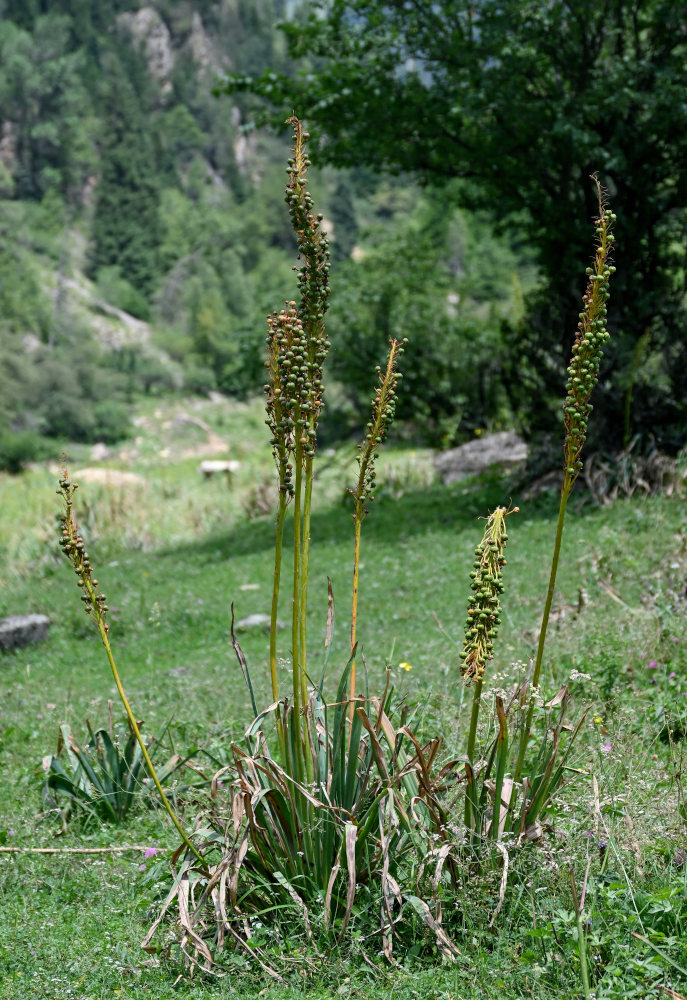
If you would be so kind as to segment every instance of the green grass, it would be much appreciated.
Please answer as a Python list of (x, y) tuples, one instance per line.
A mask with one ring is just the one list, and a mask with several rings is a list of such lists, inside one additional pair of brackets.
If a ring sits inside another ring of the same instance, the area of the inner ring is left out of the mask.
[[(676, 720), (687, 718), (687, 665), (684, 584), (687, 567), (684, 505), (674, 496), (619, 502), (598, 510), (578, 494), (571, 505), (542, 680), (547, 694), (569, 681), (579, 707), (594, 699), (576, 763), (583, 773), (564, 792), (546, 844), (515, 853), (509, 891), (494, 935), (485, 928), (498, 896), (497, 875), (465, 872), (465, 903), (445, 915), (463, 955), (456, 967), (434, 967), (431, 956), (410, 954), (403, 969), (369, 968), (354, 950), (319, 960), (294, 935), (290, 988), (272, 986), (239, 962), (229, 980), (174, 983), (181, 969), (173, 963), (147, 964), (139, 946), (155, 910), (155, 873), (139, 871), (141, 853), (99, 857), (0, 855), (0, 997), (142, 998), (264, 996), (281, 1000), (292, 997), (540, 997), (581, 995), (568, 864), (580, 885), (589, 863), (589, 897), (595, 906), (589, 947), (601, 997), (661, 996), (663, 982), (684, 993), (686, 977), (630, 932), (642, 933), (684, 970), (687, 966), (687, 870), (678, 851), (687, 849), (687, 823), (678, 815), (675, 777), (685, 746)], [(117, 463), (145, 475), (149, 485), (132, 496), (83, 485), (80, 500), (88, 504), (89, 552), (110, 605), (111, 639), (135, 713), (150, 735), (172, 719), (164, 751), (205, 747), (221, 758), (250, 720), (249, 699), (229, 642), (229, 606), (234, 601), (237, 618), (270, 610), (273, 518), (246, 519), (242, 505), (253, 480), (270, 470), (258, 405), (231, 408), (209, 403), (202, 417), (234, 442), (244, 464), (231, 491), (222, 480), (203, 482), (195, 471), (196, 460), (179, 456), (188, 443), (162, 426), (171, 416), (147, 414), (135, 455)], [(511, 482), (494, 476), (445, 487), (430, 483), (427, 455), (392, 450), (379, 470), (381, 489), (363, 531), (358, 635), (363, 645), (372, 691), (379, 687), (388, 661), (399, 688), (426, 701), (425, 726), (444, 731), (447, 753), (462, 752), (470, 706), (462, 701), (459, 656), (472, 556), (486, 511), (510, 500), (522, 509), (511, 521), (501, 633), (485, 689), (508, 686), (534, 653), (557, 510), (556, 496), (523, 503)], [(80, 605), (76, 580), (57, 548), (55, 480), (38, 468), (17, 479), (3, 478), (0, 616), (32, 610), (48, 613), (54, 622), (47, 643), (2, 655), (0, 828), (8, 845), (69, 847), (132, 843), (172, 849), (178, 840), (160, 810), (143, 803), (122, 826), (86, 825), (73, 818), (62, 838), (55, 817), (40, 818), (41, 757), (55, 750), (62, 721), (83, 737), (87, 721), (106, 726), (113, 685), (99, 641)], [(333, 583), (337, 612), (332, 674), (342, 668), (347, 656), (352, 564), (352, 516), (342, 499), (352, 456), (322, 458), (323, 499), (313, 514), (309, 610), (312, 664), (323, 645), (328, 575)], [(260, 705), (270, 701), (267, 635), (259, 631), (240, 634)], [(187, 795), (178, 801), (190, 822), (199, 806)], [(278, 652), (288, 658), (288, 628), (279, 632)], [(592, 775), (598, 782), (601, 819), (595, 818)], [(666, 710), (677, 735), (672, 747), (666, 735)], [(578, 616), (575, 611), (580, 585), (589, 597)], [(574, 669), (592, 678), (568, 681)]]

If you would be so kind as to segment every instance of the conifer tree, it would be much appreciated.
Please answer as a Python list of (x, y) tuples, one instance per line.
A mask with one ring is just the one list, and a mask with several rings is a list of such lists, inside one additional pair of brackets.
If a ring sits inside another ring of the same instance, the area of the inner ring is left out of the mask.
[(93, 272), (104, 266), (118, 265), (122, 276), (145, 295), (149, 295), (158, 276), (158, 249), (160, 241), (159, 211), (159, 193), (153, 149), (146, 129), (140, 102), (120, 60), (113, 54), (108, 54), (105, 66), (105, 80), (103, 100), (104, 124), (101, 167), (93, 225), (93, 243), (91, 266)]

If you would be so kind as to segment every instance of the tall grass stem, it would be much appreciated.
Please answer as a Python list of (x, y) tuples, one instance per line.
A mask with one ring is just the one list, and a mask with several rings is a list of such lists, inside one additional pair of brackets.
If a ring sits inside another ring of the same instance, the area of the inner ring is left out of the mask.
[(164, 791), (141, 734), (120, 678), (113, 655), (104, 621), (98, 620), (98, 627), (101, 638), (111, 669), (116, 686), (130, 725), (142, 752), (149, 774), (155, 785), (164, 807), (186, 846), (206, 868), (206, 862), (203, 856), (197, 849), (187, 835), (182, 826)]
[(107, 608), (105, 596), (98, 589), (98, 582), (93, 576), (93, 570), (72, 514), (74, 493), (78, 485), (70, 483), (66, 468), (61, 479), (58, 493), (64, 500), (64, 512), (62, 516), (62, 537), (61, 544), (66, 555), (75, 570), (87, 612), (96, 625), (108, 660), (113, 677), (131, 729), (139, 745), (148, 770), (166, 811), (186, 846), (207, 870), (207, 864), (184, 830), (164, 791), (141, 734), (120, 677), (109, 640), (109, 627), (105, 618)]
[[(279, 690), (277, 670), (276, 643), (278, 611), (283, 543), (283, 533), (288, 497), (286, 492), (282, 490), (279, 496), (279, 503), (277, 515), (273, 587), (270, 622), (269, 650), (272, 697), (274, 702), (279, 702)], [(282, 764), (286, 764), (286, 750), (281, 715), (278, 709), (276, 715), (278, 739)]]
[(526, 719), (521, 736), (519, 751), (513, 781), (518, 782), (520, 778), (527, 748), (534, 710), (534, 705), (536, 693), (539, 683), (548, 626), (555, 588), (563, 534), (567, 504), (572, 487), (571, 479), (566, 472), (561, 492), (561, 496), (548, 587), (539, 635), (537, 651), (531, 682), (533, 689), (529, 701)]
[[(372, 404), (371, 420), (367, 424), (365, 438), (358, 448), (358, 479), (355, 488), (349, 491), (354, 498), (354, 556), (351, 625), (351, 656), (355, 651), (357, 640), (357, 620), (361, 533), (363, 520), (368, 512), (367, 503), (373, 501), (376, 482), (375, 462), (377, 457), (376, 449), (384, 442), (395, 413), (396, 397), (396, 388), (401, 376), (397, 369), (398, 361), (403, 352), (405, 341), (390, 340), (385, 370), (377, 368), (378, 382)], [(352, 723), (354, 712), (353, 700), (356, 696), (356, 666), (354, 658), (351, 663), (350, 686), (350, 718)]]
[(295, 742), (295, 752), (298, 780), (302, 779), (302, 767), (305, 755), (301, 734), (300, 722), (301, 706), (307, 704), (307, 699), (302, 698), (302, 682), (300, 664), (300, 616), (299, 612), (301, 585), (301, 504), (302, 482), (302, 464), (300, 447), (296, 447), (294, 498), (293, 563), (292, 628), (292, 665), (293, 707)]

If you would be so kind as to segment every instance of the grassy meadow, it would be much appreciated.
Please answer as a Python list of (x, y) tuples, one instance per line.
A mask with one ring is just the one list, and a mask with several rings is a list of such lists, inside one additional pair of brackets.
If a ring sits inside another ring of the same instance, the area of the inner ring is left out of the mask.
[[(56, 752), (61, 723), (69, 723), (77, 742), (87, 740), (87, 719), (96, 730), (123, 715), (97, 633), (81, 608), (75, 577), (57, 547), (56, 465), (0, 478), (0, 616), (36, 611), (51, 615), (52, 626), (46, 643), (0, 655), (1, 846), (64, 849), (137, 845), (136, 851), (92, 855), (0, 853), (0, 1000), (204, 997), (410, 997), (424, 999), (583, 996), (573, 885), (586, 887), (585, 927), (592, 994), (598, 997), (675, 997), (687, 992), (687, 823), (684, 763), (687, 728), (687, 515), (680, 495), (633, 498), (596, 508), (580, 488), (571, 500), (543, 674), (546, 695), (568, 684), (578, 710), (589, 704), (570, 774), (540, 841), (512, 850), (507, 896), (492, 929), (488, 925), (498, 900), (500, 872), (465, 869), (462, 895), (444, 917), (461, 952), (453, 965), (419, 945), (392, 968), (380, 956), (379, 943), (358, 940), (326, 955), (307, 943), (295, 919), (287, 945), (287, 986), (274, 984), (239, 954), (228, 978), (188, 978), (176, 952), (147, 955), (139, 946), (169, 885), (166, 860), (179, 839), (152, 796), (140, 795), (122, 823), (105, 823), (74, 811), (65, 825), (41, 804), (42, 758)], [(160, 734), (156, 762), (176, 754), (193, 759), (168, 786), (189, 827), (209, 794), (209, 779), (251, 720), (250, 700), (230, 642), (230, 604), (239, 619), (270, 610), (273, 552), (272, 462), (261, 400), (239, 405), (216, 399), (152, 404), (137, 415), (137, 437), (96, 462), (85, 446), (71, 449), (67, 460), (78, 489), (76, 513), (110, 609), (111, 641), (131, 704), (147, 735)], [(483, 517), (498, 504), (520, 506), (511, 520), (501, 631), (485, 685), (485, 698), (521, 679), (536, 646), (558, 507), (556, 493), (524, 500), (517, 479), (491, 475), (443, 487), (433, 479), (430, 453), (390, 446), (380, 457), (377, 497), (363, 528), (358, 628), (371, 691), (382, 690), (387, 663), (397, 690), (422, 707), (419, 730), (443, 733), (445, 759), (463, 753), (470, 709), (459, 668), (470, 568)], [(328, 576), (332, 582), (336, 612), (329, 688), (348, 659), (353, 523), (345, 488), (352, 483), (356, 451), (352, 445), (317, 457), (310, 576), (310, 656), (318, 663), (318, 635), (324, 643)], [(266, 631), (258, 627), (238, 632), (260, 707), (271, 701)], [(201, 457), (229, 457), (242, 463), (230, 482), (220, 475), (206, 481), (196, 469)], [(139, 477), (120, 484), (100, 485), (79, 471), (106, 467)], [(286, 676), (290, 635), (282, 628), (277, 651)], [(279, 618), (289, 618), (287, 587)]]

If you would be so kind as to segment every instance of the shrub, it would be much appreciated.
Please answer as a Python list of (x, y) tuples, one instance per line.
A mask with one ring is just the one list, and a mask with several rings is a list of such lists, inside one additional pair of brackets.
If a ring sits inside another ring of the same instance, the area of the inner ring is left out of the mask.
[(0, 470), (15, 474), (21, 472), (27, 464), (42, 458), (45, 453), (45, 445), (40, 435), (32, 431), (21, 431), (17, 432), (5, 431), (0, 434)]
[(125, 405), (114, 400), (103, 400), (96, 403), (93, 408), (93, 416), (94, 420), (92, 433), (93, 437), (108, 444), (113, 444), (129, 436), (132, 428), (128, 409)]
[[(436, 221), (422, 217), (410, 221), (364, 247), (358, 260), (346, 261), (337, 271), (338, 287), (328, 324), (332, 341), (331, 372), (344, 388), (347, 399), (355, 408), (359, 426), (363, 421), (374, 376), (374, 368), (390, 337), (408, 338), (404, 392), (399, 400), (397, 417), (415, 438), (432, 447), (444, 448), (470, 437), (476, 428), (496, 424), (508, 410), (502, 380), (503, 345), (495, 309), (472, 300), (478, 291), (476, 275), (459, 280), (441, 257)], [(496, 314), (484, 317), (489, 309)]]
[(109, 304), (147, 322), (150, 318), (150, 306), (143, 293), (122, 276), (120, 267), (116, 265), (112, 265), (98, 269), (96, 276), (97, 294)]

